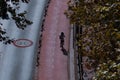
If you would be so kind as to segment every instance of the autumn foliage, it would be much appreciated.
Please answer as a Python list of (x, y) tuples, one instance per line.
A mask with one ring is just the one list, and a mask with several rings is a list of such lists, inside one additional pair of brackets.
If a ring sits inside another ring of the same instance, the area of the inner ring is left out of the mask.
[(81, 45), (82, 43), (81, 51), (82, 49), (82, 54), (83, 56), (87, 56), (91, 59), (93, 59), (96, 61), (95, 65), (91, 65), (96, 69), (96, 73), (94, 78), (92, 79), (95, 80), (120, 80), (120, 0), (81, 0), (77, 1), (69, 1), (68, 4), (68, 10), (65, 11), (66, 16), (70, 19), (71, 24), (76, 24), (82, 27), (82, 37), (81, 34), (76, 34), (78, 39), (76, 45), (77, 46)]

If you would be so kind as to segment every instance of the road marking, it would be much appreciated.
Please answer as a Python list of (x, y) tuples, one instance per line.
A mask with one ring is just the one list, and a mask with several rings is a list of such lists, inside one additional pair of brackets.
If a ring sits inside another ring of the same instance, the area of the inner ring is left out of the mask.
[(14, 41), (13, 44), (15, 46), (20, 48), (24, 48), (29, 47), (33, 45), (33, 42), (31, 40), (27, 39), (18, 39)]

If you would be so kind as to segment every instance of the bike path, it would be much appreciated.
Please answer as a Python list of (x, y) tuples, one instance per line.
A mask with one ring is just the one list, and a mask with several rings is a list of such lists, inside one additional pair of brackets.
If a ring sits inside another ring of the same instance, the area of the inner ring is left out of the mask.
[(44, 30), (42, 36), (42, 42), (41, 46), (42, 44), (40, 51), (40, 63), (39, 72), (38, 77), (39, 75), (39, 80), (69, 80), (68, 77), (68, 56), (64, 55), (62, 51), (61, 51), (59, 35), (62, 33), (60, 32), (64, 32), (65, 36), (65, 40), (64, 49), (65, 47), (66, 51), (68, 51), (69, 45), (69, 39), (70, 33), (69, 35), (70, 30), (70, 26), (69, 21), (64, 14), (64, 12), (67, 8), (67, 4), (68, 0), (51, 0), (51, 2), (50, 2), (46, 18), (45, 19)]

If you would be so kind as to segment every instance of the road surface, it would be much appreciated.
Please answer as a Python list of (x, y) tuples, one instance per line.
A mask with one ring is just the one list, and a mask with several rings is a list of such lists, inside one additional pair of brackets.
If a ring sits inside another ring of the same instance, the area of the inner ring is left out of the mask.
[(2, 43), (0, 43), (0, 80), (32, 80), (34, 74), (35, 58), (38, 45), (39, 36), (40, 32), (40, 26), (42, 22), (44, 8), (48, 0), (30, 0), (29, 4), (20, 4), (20, 9), (19, 11), (21, 12), (25, 10), (28, 12), (27, 15), (26, 15), (29, 20), (33, 21), (33, 24), (29, 26), (23, 30), (21, 30), (17, 28), (14, 21), (10, 19), (11, 20), (1, 20), (0, 18), (0, 22), (3, 22), (3, 25), (6, 30), (7, 34), (10, 38), (14, 38), (15, 41), (14, 44), (9, 45), (5, 45)]

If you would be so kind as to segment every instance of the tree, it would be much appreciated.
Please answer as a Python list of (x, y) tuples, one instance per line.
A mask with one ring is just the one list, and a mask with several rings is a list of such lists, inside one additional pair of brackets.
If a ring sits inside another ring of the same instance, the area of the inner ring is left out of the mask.
[[(82, 35), (82, 37), (80, 34), (76, 34), (77, 36), (77, 46), (82, 45), (82, 48), (81, 48), (83, 55), (87, 56), (91, 59), (93, 59), (97, 62), (94, 65), (90, 64), (92, 66), (96, 68), (96, 74), (94, 78), (94, 80), (119, 80), (120, 78), (120, 50), (119, 52), (120, 44), (120, 0), (80, 0), (76, 2), (73, 2), (69, 1), (68, 4), (68, 10), (64, 12), (70, 20), (71, 24), (75, 24), (77, 23), (80, 27), (81, 25), (83, 30)], [(105, 72), (106, 71), (108, 72)]]
[[(4, 20), (4, 19), (8, 20), (9, 19), (13, 19), (15, 22), (16, 26), (20, 29), (24, 30), (24, 27), (25, 29), (27, 25), (31, 25), (32, 23), (30, 20), (26, 19), (25, 14), (28, 12), (25, 11), (21, 13), (18, 13), (17, 10), (19, 10), (20, 6), (19, 7), (20, 2), (27, 3), (30, 1), (28, 0), (0, 0), (0, 18)], [(1, 26), (3, 26), (3, 25), (0, 21), (0, 42), (4, 42), (6, 44), (13, 42), (13, 39), (10, 39), (9, 36), (4, 35), (6, 34), (5, 28), (4, 30)]]

